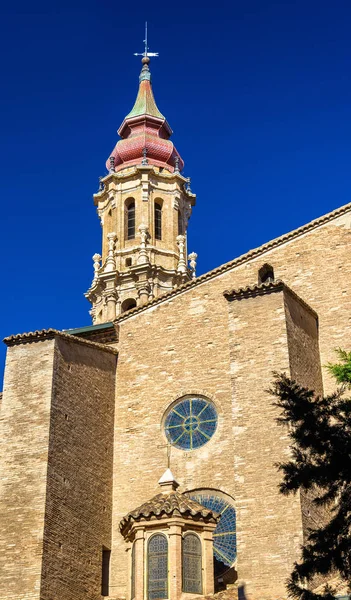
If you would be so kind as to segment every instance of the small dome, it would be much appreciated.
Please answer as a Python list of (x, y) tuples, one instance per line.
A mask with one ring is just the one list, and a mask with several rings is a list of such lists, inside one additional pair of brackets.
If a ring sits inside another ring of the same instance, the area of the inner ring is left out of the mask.
[(120, 529), (122, 533), (129, 529), (131, 522), (143, 520), (148, 520), (153, 517), (172, 516), (174, 515), (192, 518), (197, 520), (200, 519), (211, 522), (216, 522), (219, 518), (219, 514), (206, 508), (202, 505), (186, 496), (176, 491), (171, 491), (167, 493), (162, 492), (158, 494), (151, 499), (129, 513), (120, 521)]

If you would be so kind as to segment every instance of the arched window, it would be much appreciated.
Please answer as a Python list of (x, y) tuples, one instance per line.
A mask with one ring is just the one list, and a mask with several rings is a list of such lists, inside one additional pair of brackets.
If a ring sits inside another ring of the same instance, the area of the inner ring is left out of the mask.
[(134, 542), (132, 547), (131, 562), (131, 600), (133, 600), (135, 597), (135, 544)]
[(182, 570), (183, 576), (183, 592), (198, 594), (202, 594), (202, 556), (201, 541), (197, 535), (190, 533), (184, 536), (182, 544), (182, 560), (183, 566)]
[(215, 582), (215, 592), (223, 590), (223, 578), (224, 572), (226, 582), (234, 583), (237, 578), (237, 573), (234, 567), (237, 554), (236, 547), (236, 515), (233, 498), (226, 494), (210, 488), (205, 488), (187, 492), (186, 495), (208, 509), (221, 514), (221, 516), (213, 535), (214, 570)]
[(260, 284), (265, 283), (274, 282), (274, 270), (272, 266), (266, 263), (259, 269), (258, 274), (258, 283)]
[(159, 600), (168, 598), (168, 542), (166, 536), (161, 534), (156, 534), (150, 538), (148, 545), (148, 552), (147, 557), (148, 561), (147, 580), (147, 588), (148, 600)]
[(134, 199), (129, 199), (126, 203), (127, 222), (126, 225), (127, 239), (134, 239), (135, 237), (135, 203)]
[(155, 202), (154, 209), (154, 215), (155, 235), (155, 239), (161, 240), (162, 238), (162, 206), (159, 202)]
[(180, 210), (178, 210), (178, 235), (182, 235), (184, 234), (183, 227), (183, 219), (182, 214)]
[(130, 298), (123, 301), (121, 307), (121, 313), (126, 312), (126, 311), (136, 307), (136, 301), (134, 298)]

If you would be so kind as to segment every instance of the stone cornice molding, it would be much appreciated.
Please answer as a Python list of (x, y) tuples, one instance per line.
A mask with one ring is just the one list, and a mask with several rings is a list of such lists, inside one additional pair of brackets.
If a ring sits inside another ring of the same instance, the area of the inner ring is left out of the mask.
[(224, 297), (229, 301), (240, 300), (250, 298), (254, 298), (258, 296), (262, 296), (267, 294), (285, 291), (297, 301), (316, 318), (318, 318), (317, 312), (287, 285), (281, 280), (275, 280), (277, 281), (259, 284), (231, 290), (225, 290), (223, 293)]
[(33, 343), (49, 340), (57, 338), (61, 338), (69, 342), (81, 344), (116, 355), (119, 353), (116, 348), (95, 342), (90, 341), (55, 329), (49, 328), (50, 329), (38, 330), (31, 332), (9, 336), (3, 339), (3, 342), (9, 347), (22, 344)]
[[(101, 182), (105, 184), (111, 180), (113, 181), (118, 180), (132, 179), (135, 175), (142, 174), (147, 169), (151, 176), (154, 176), (158, 179), (173, 180), (177, 180), (183, 184), (187, 183), (188, 179), (179, 173), (172, 173), (168, 171), (158, 172), (155, 167), (151, 165), (146, 167), (140, 164), (132, 167), (127, 167), (117, 172), (108, 173), (103, 177), (101, 178)], [(105, 189), (94, 194), (93, 197), (98, 199), (106, 193)], [(192, 192), (184, 191), (190, 197), (196, 197)]]

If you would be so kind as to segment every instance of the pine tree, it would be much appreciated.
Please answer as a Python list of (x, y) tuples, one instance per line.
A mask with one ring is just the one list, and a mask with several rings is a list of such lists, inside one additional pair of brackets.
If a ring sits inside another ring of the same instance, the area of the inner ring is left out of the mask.
[(348, 585), (351, 593), (351, 398), (346, 397), (351, 389), (351, 354), (339, 349), (338, 354), (340, 362), (327, 367), (340, 386), (334, 394), (324, 397), (319, 397), (312, 391), (302, 387), (283, 374), (275, 374), (271, 392), (276, 398), (275, 405), (282, 411), (277, 423), (289, 426), (289, 435), (291, 439), (292, 459), (277, 466), (283, 473), (283, 481), (280, 486), (280, 491), (286, 495), (299, 491), (311, 494), (316, 507), (323, 507), (328, 509), (331, 518), (317, 529), (310, 529), (302, 549), (302, 560), (295, 564), (287, 585), (290, 595), (301, 600), (334, 600), (334, 591), (327, 584), (321, 594), (314, 593), (307, 588), (313, 587), (313, 581), (316, 575), (323, 576), (327, 579), (338, 574)]

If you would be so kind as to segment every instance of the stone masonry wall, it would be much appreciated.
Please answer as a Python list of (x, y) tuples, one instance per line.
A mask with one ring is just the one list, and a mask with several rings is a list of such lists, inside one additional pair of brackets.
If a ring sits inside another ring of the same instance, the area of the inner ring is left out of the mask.
[[(232, 408), (229, 369), (229, 351), (226, 300), (209, 286), (209, 293), (203, 294), (203, 290), (193, 290), (193, 294), (179, 296), (173, 301), (159, 306), (123, 323), (120, 330), (119, 356), (116, 391), (114, 478), (112, 571), (111, 576), (111, 596), (125, 596), (127, 589), (127, 566), (125, 543), (118, 529), (120, 519), (131, 510), (149, 499), (158, 492), (157, 482), (167, 467), (166, 450), (166, 438), (163, 431), (163, 421), (166, 410), (173, 401), (184, 394), (199, 393), (211, 398), (217, 407), (219, 418), (216, 434), (207, 444), (195, 451), (189, 452), (171, 448), (171, 470), (181, 485), (180, 491), (190, 490), (201, 487), (223, 490), (230, 495), (234, 495), (233, 466), (234, 462), (233, 437), (231, 418)], [(213, 312), (214, 301), (218, 303), (217, 308), (223, 318), (217, 319)]]
[(113, 430), (116, 360), (116, 356), (92, 347), (58, 338), (56, 343), (51, 414), (48, 472), (41, 595), (41, 600), (97, 600), (101, 593), (102, 547), (111, 548)]
[(48, 452), (51, 396), (52, 392), (52, 376), (54, 356), (54, 340), (47, 340), (32, 344), (20, 345), (9, 348), (7, 354), (2, 408), (0, 419), (0, 598), (8, 600), (39, 600), (42, 559)]
[[(257, 283), (259, 269), (266, 261), (273, 266), (276, 279), (282, 279), (319, 314), (319, 346), (322, 364), (334, 359), (334, 349), (337, 345), (348, 349), (351, 345), (350, 321), (351, 309), (351, 264), (350, 253), (351, 231), (351, 215), (347, 214), (304, 234), (244, 263), (184, 291), (121, 321), (116, 395), (113, 515), (113, 534), (111, 596), (125, 596), (127, 588), (127, 569), (124, 543), (118, 531), (120, 518), (156, 493), (158, 479), (166, 465), (165, 437), (163, 431), (163, 419), (166, 410), (176, 398), (188, 393), (201, 393), (213, 399), (219, 412), (219, 424), (215, 436), (204, 447), (192, 452), (184, 452), (172, 448), (171, 468), (182, 485), (181, 490), (200, 488), (218, 489), (235, 497), (234, 443), (236, 439), (236, 431), (233, 425), (235, 410), (232, 399), (228, 325), (228, 306), (222, 291)], [(264, 354), (279, 348), (280, 340), (270, 341), (266, 331), (262, 331), (258, 342)], [(285, 359), (275, 367), (299, 369), (298, 358), (290, 365), (291, 354), (285, 347)], [(250, 317), (248, 331), (259, 326), (258, 315), (253, 312)], [(333, 389), (333, 383), (323, 371), (325, 389)]]
[[(277, 425), (278, 409), (272, 405), (273, 400), (267, 391), (272, 379), (272, 371), (284, 372), (313, 387), (321, 383), (318, 349), (318, 341), (316, 317), (292, 295), (287, 291), (272, 290), (250, 297), (235, 298), (229, 302), (229, 321), (232, 383), (233, 387), (233, 421), (235, 457), (234, 468), (238, 556), (237, 560), (238, 584), (246, 598), (260, 599), (286, 597), (285, 582), (299, 553), (303, 537), (302, 517), (299, 495), (286, 497), (279, 494), (279, 484), (282, 477), (275, 464), (288, 458), (290, 441), (285, 430)], [(251, 326), (255, 319), (255, 327)]]
[(100, 598), (102, 547), (111, 548), (111, 521), (113, 430), (116, 360), (116, 355), (106, 350), (77, 339), (52, 336), (56, 339), (43, 339), (12, 346), (8, 349), (0, 427), (0, 599), (5, 600), (91, 600)]
[(297, 381), (302, 386), (315, 390), (317, 394), (323, 394), (323, 384), (319, 348), (318, 323), (317, 315), (306, 307), (287, 290), (284, 294), (284, 302), (289, 358), (289, 376)]

